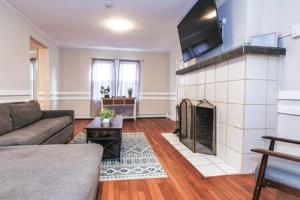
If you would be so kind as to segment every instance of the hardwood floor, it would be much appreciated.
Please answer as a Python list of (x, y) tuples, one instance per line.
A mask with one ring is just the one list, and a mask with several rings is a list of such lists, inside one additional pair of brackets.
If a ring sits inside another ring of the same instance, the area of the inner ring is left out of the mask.
[[(206, 178), (201, 175), (185, 158), (162, 137), (161, 133), (172, 132), (176, 126), (171, 120), (165, 119), (140, 119), (135, 122), (131, 121), (125, 121), (123, 132), (144, 132), (148, 139), (166, 172), (169, 178), (159, 179), (133, 180), (127, 181), (121, 181), (101, 182), (99, 185), (98, 199), (107, 200), (137, 200), (135, 199), (174, 200), (178, 199), (187, 200), (209, 200), (213, 199), (222, 200), (247, 200), (252, 198), (252, 192), (255, 184), (253, 175), (245, 175), (225, 176)], [(296, 199), (292, 197), (272, 189), (267, 188), (262, 191), (261, 200), (286, 199)], [(75, 126), (75, 134), (81, 132), (89, 121), (87, 120), (77, 120)]]

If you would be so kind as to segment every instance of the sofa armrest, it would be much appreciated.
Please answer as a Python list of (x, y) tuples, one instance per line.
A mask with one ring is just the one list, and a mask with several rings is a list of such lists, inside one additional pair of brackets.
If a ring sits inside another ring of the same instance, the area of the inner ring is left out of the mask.
[(43, 111), (42, 112), (42, 118), (45, 119), (50, 118), (54, 118), (66, 116), (71, 116), (74, 121), (74, 111), (72, 110), (45, 110)]

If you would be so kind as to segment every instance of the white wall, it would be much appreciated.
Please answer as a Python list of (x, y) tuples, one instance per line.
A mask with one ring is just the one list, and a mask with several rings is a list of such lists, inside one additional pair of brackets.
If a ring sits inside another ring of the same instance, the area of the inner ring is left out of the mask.
[[(169, 90), (172, 94), (173, 93), (177, 94), (177, 86), (178, 82), (176, 74), (177, 66), (180, 64), (181, 50), (179, 45), (177, 45), (170, 51), (169, 58), (169, 73), (170, 71), (169, 78)], [(174, 120), (175, 122), (176, 118), (176, 104), (180, 103), (179, 102), (177, 99), (173, 99), (175, 100), (170, 101), (168, 114), (170, 119)]]
[[(219, 15), (220, 19), (225, 18), (228, 20), (224, 31), (224, 50), (226, 50), (240, 45), (243, 43), (249, 42), (250, 38), (255, 35), (276, 32), (282, 35), (290, 34), (292, 26), (300, 22), (300, 14), (299, 10), (300, 4), (300, 0), (226, 0), (219, 6)], [(300, 84), (299, 71), (300, 62), (299, 58), (300, 46), (300, 39), (294, 39), (289, 36), (281, 39), (280, 38), (279, 45), (287, 49), (287, 54), (281, 59), (279, 103), (278, 104), (278, 136), (296, 139), (300, 140), (300, 128), (296, 125), (300, 123)], [(289, 145), (280, 145), (279, 149), (283, 151), (292, 152), (299, 155), (300, 153), (300, 148)], [(221, 52), (221, 47), (220, 47), (197, 59), (198, 61), (217, 54)], [(177, 52), (171, 51), (170, 58), (179, 54)], [(175, 85), (175, 82), (171, 83)]]
[[(251, 32), (249, 33), (249, 37), (256, 34), (260, 34), (273, 32), (277, 32), (283, 35), (291, 33), (292, 26), (300, 22), (300, 14), (299, 9), (300, 5), (300, 1), (296, 0), (266, 0), (262, 1), (258, 0), (253, 0), (249, 2), (249, 8), (252, 13), (256, 13), (255, 17), (256, 16), (260, 16), (260, 19), (255, 21), (250, 21), (248, 26), (251, 27)], [(290, 37), (285, 38), (280, 40), (280, 46), (281, 46), (287, 49), (287, 55), (283, 58), (282, 62), (281, 85), (281, 90), (300, 90), (300, 80), (298, 75), (299, 71), (298, 67), (300, 63), (298, 50), (300, 50), (300, 39), (294, 39)], [(255, 4), (261, 9), (255, 9), (253, 4)]]
[(175, 93), (169, 91), (169, 53), (157, 52), (123, 51), (88, 49), (63, 48), (60, 51), (60, 64), (58, 80), (57, 100), (53, 101), (53, 108), (60, 109), (65, 108), (74, 109), (77, 117), (90, 117), (90, 101), (91, 79), (91, 70), (92, 58), (115, 59), (141, 60), (141, 89), (140, 116), (166, 116), (169, 109), (169, 101), (174, 98)]
[[(280, 46), (286, 48), (287, 52), (286, 56), (282, 57), (280, 80), (279, 104), (278, 125), (278, 136), (288, 138), (300, 140), (300, 129), (299, 125), (300, 119), (300, 112), (296, 111), (300, 109), (300, 80), (299, 76), (300, 70), (299, 71), (300, 62), (299, 58), (300, 46), (300, 38), (295, 39), (289, 36), (280, 40)], [(259, 20), (248, 25), (253, 27), (252, 30), (253, 30), (252, 34), (257, 34), (273, 32), (277, 32), (280, 34), (285, 35), (291, 33), (292, 26), (300, 22), (300, 14), (299, 9), (300, 5), (300, 1), (296, 0), (266, 0), (262, 1), (258, 0), (249, 1), (249, 4), (257, 4), (261, 9), (254, 9), (250, 12), (255, 12), (257, 16), (261, 16)], [(278, 147), (279, 150), (298, 155), (300, 155), (300, 146), (281, 144)], [(252, 5), (248, 8), (254, 7)]]
[(0, 0), (0, 50), (0, 56), (1, 60), (0, 65), (0, 101), (18, 101), (27, 100), (31, 97), (29, 96), (30, 84), (29, 67), (30, 53), (30, 36), (38, 40), (49, 48), (50, 66), (50, 72), (53, 77), (58, 66), (59, 50), (55, 43), (33, 25), (13, 8), (5, 2)]

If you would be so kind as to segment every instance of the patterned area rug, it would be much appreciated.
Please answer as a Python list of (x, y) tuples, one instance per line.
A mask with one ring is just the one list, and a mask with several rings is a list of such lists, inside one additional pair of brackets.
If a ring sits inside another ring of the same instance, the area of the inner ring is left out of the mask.
[[(100, 181), (128, 180), (139, 179), (165, 178), (168, 176), (167, 175), (158, 160), (151, 146), (143, 133), (123, 133), (122, 137), (121, 154), (121, 160), (115, 159), (107, 159), (102, 161), (101, 166), (101, 170)], [(70, 143), (76, 144), (80, 144), (85, 143), (86, 139), (86, 134), (80, 132)]]

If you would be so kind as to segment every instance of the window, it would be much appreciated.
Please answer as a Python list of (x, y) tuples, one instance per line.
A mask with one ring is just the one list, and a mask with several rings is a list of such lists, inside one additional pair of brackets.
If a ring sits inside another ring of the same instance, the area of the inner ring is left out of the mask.
[(111, 60), (93, 59), (92, 68), (92, 103), (91, 110), (92, 116), (95, 116), (99, 110), (100, 105), (100, 101), (103, 96), (100, 94), (100, 90), (101, 86), (105, 87), (105, 88), (109, 86), (111, 90), (110, 92), (110, 96), (128, 96), (128, 88), (132, 88), (133, 92), (132, 96), (137, 98), (137, 100), (139, 99), (140, 81), (140, 61), (115, 60)]
[(111, 88), (111, 94), (114, 92), (113, 89), (115, 86), (114, 82), (115, 76), (114, 77), (115, 71), (114, 61), (110, 60), (93, 60), (92, 73), (92, 96), (93, 100), (100, 100), (101, 98), (100, 90), (102, 85), (104, 88), (109, 87)]
[(118, 78), (116, 82), (117, 88), (116, 92), (116, 96), (127, 96), (128, 94), (127, 90), (129, 89), (127, 88), (133, 88), (133, 92), (132, 96), (134, 97), (138, 97), (138, 95), (137, 91), (139, 91), (139, 79), (138, 81), (139, 73), (139, 62), (127, 61), (119, 61), (118, 69), (117, 72)]

